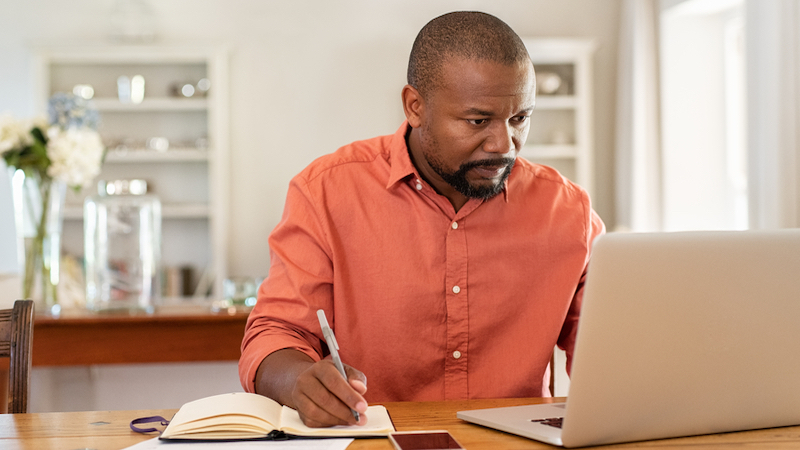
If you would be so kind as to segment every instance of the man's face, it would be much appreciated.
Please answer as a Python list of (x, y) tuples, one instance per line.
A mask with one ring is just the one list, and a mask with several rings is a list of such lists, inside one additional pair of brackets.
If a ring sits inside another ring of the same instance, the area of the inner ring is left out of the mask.
[(530, 116), (535, 102), (535, 80), (532, 64), (505, 65), (493, 62), (461, 59), (451, 59), (444, 64), (440, 86), (425, 99), (423, 111), (420, 115), (419, 138), (415, 162), (424, 177), (446, 196), (451, 189), (467, 198), (489, 198), (501, 192), (519, 151), (527, 138)]

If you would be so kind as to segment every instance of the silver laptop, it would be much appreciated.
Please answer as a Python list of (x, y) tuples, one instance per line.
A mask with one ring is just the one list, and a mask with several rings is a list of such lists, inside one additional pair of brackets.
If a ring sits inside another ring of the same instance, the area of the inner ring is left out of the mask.
[(463, 420), (556, 445), (574, 447), (794, 425), (800, 424), (800, 230), (608, 234), (596, 241), (585, 287), (583, 309), (578, 332), (569, 393), (567, 403), (462, 411), (456, 415)]

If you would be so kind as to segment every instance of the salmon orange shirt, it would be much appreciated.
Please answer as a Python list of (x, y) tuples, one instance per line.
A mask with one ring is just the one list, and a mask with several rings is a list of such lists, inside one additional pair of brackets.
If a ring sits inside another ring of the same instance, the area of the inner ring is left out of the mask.
[(254, 378), (260, 362), (274, 350), (295, 348), (318, 360), (328, 355), (315, 311), (323, 308), (339, 342), (342, 361), (366, 373), (368, 402), (548, 396), (547, 369), (554, 346), (563, 348), (571, 360), (582, 297), (582, 288), (593, 240), (604, 231), (603, 223), (591, 207), (587, 193), (552, 169), (518, 158), (502, 194), (488, 200), (471, 199), (458, 211), (421, 178), (410, 159), (404, 138), (409, 126), (405, 122), (395, 134), (356, 142), (315, 161), (291, 181), (282, 219), (269, 238), (271, 261), (269, 276), (259, 289), (258, 300), (248, 320), (239, 367), (241, 382), (247, 392), (254, 392)]

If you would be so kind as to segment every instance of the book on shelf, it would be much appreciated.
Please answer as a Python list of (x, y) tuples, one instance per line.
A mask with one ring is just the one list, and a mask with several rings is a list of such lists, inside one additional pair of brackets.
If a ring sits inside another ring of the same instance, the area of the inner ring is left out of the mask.
[(377, 405), (369, 406), (366, 413), (368, 421), (366, 425), (336, 426), (325, 428), (312, 428), (305, 425), (300, 418), (298, 412), (267, 397), (255, 394), (241, 392), (216, 395), (185, 403), (174, 416), (160, 437), (161, 440), (212, 440), (283, 439), (290, 437), (384, 437), (395, 430), (387, 410), (383, 406)]

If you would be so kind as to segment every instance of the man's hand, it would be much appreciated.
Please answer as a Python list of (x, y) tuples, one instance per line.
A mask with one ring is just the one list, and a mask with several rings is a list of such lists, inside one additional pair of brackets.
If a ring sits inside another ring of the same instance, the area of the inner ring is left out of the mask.
[(363, 397), (366, 391), (366, 378), (363, 373), (345, 364), (345, 369), (349, 380), (345, 380), (336, 368), (332, 361), (322, 360), (312, 365), (298, 376), (292, 394), (292, 399), (303, 421), (307, 426), (316, 427), (356, 424), (351, 408), (360, 414), (359, 426), (366, 423), (365, 413), (367, 408), (367, 404)]
[[(340, 425), (365, 424), (367, 404), (363, 396), (366, 392), (366, 376), (356, 369), (345, 365), (348, 380), (344, 379), (330, 360), (315, 362), (302, 352), (290, 348), (274, 352), (262, 361), (256, 375), (256, 392), (274, 399), (280, 403), (296, 409), (304, 423), (311, 427), (322, 427)], [(360, 422), (356, 422), (350, 408), (360, 412)]]

